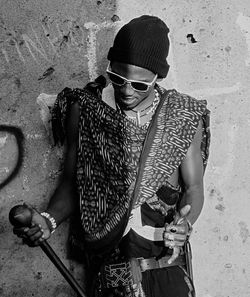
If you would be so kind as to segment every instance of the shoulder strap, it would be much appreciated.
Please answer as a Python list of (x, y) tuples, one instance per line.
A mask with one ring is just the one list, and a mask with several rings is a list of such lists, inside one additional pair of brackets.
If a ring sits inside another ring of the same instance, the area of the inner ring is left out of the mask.
[(132, 198), (133, 204), (132, 203), (131, 208), (132, 210), (132, 206), (136, 203), (136, 199), (138, 196), (143, 176), (147, 161), (148, 156), (154, 140), (155, 132), (155, 127), (157, 124), (157, 118), (164, 103), (167, 99), (168, 95), (171, 91), (164, 90), (164, 91), (161, 95), (161, 99), (159, 103), (153, 116), (147, 131), (142, 150), (139, 162), (139, 168), (135, 184), (133, 195), (133, 200)]

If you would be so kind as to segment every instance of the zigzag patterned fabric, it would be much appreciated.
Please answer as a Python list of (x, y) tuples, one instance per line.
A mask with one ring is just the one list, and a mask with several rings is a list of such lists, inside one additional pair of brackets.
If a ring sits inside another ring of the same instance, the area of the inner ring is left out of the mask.
[[(186, 155), (188, 149), (196, 133), (200, 121), (202, 121), (202, 139), (201, 150), (203, 161), (204, 171), (206, 167), (209, 153), (210, 136), (209, 125), (209, 112), (206, 107), (206, 100), (199, 101), (187, 95), (178, 93), (176, 90), (171, 90), (163, 104), (157, 118), (153, 133), (154, 133), (152, 142), (147, 151), (147, 155), (144, 160), (144, 172), (140, 181), (140, 186), (135, 207), (149, 200), (153, 201), (152, 197), (156, 196), (156, 192), (159, 187), (168, 184), (167, 180), (181, 164)], [(153, 208), (158, 208), (160, 205), (154, 205)]]
[[(181, 94), (174, 90), (168, 92), (167, 96), (163, 96), (164, 90), (157, 85), (161, 98), (164, 102), (158, 113), (154, 129), (148, 132), (143, 127), (139, 127), (128, 119), (101, 100), (101, 92), (97, 83), (98, 92), (93, 92), (94, 88), (74, 89), (64, 89), (58, 96), (53, 111), (54, 130), (64, 135), (65, 123), (70, 105), (77, 101), (80, 108), (79, 133), (79, 141), (77, 161), (77, 183), (80, 201), (82, 224), (86, 241), (95, 243), (99, 246), (100, 241), (109, 241), (113, 233), (113, 241), (117, 241), (123, 232), (133, 203), (134, 207), (138, 206), (151, 198), (153, 208), (160, 209), (156, 202), (160, 198), (152, 199), (156, 194), (157, 190), (167, 183), (167, 180), (183, 160), (195, 134), (200, 120), (203, 120), (203, 129), (202, 154), (205, 168), (207, 160), (210, 135), (209, 130), (209, 112), (206, 108), (205, 101), (198, 101), (186, 95)], [(139, 180), (140, 184), (138, 194), (134, 199), (133, 195), (139, 166), (142, 166), (142, 175)], [(152, 134), (151, 143), (144, 144), (147, 132)], [(141, 154), (143, 145), (147, 155), (142, 161)]]

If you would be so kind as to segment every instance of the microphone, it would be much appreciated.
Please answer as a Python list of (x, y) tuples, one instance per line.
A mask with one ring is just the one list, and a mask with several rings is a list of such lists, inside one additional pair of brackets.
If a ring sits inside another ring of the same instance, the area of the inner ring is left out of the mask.
[[(40, 246), (43, 251), (48, 257), (51, 261), (56, 267), (65, 279), (75, 291), (78, 295), (80, 297), (86, 297), (85, 292), (84, 294), (83, 290), (70, 272), (62, 262), (51, 247), (46, 240), (42, 241), (39, 246)], [(25, 205), (16, 205), (10, 210), (9, 215), (9, 220), (12, 225), (19, 228), (24, 227), (30, 227), (32, 219), (32, 213), (30, 209)]]

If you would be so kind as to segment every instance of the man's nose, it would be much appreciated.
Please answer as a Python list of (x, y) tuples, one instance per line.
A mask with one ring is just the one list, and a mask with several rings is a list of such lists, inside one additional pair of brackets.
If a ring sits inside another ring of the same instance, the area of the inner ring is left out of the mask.
[(121, 88), (121, 91), (124, 95), (129, 96), (133, 95), (134, 91), (134, 89), (132, 87), (130, 82), (126, 82)]

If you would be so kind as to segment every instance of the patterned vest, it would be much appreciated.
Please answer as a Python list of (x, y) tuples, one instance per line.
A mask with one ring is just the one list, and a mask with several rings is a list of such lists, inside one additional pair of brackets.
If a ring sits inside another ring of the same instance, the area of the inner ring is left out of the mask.
[(53, 111), (53, 121), (55, 140), (62, 140), (64, 134), (65, 122), (70, 105), (77, 101), (80, 109), (79, 132), (79, 141), (77, 159), (77, 184), (80, 201), (80, 207), (82, 226), (84, 234), (85, 244), (90, 249), (97, 254), (110, 251), (115, 247), (121, 238), (126, 226), (131, 210), (145, 202), (155, 209), (161, 209), (161, 201), (157, 194), (166, 184), (168, 179), (180, 165), (193, 139), (200, 121), (203, 121), (203, 138), (201, 148), (204, 166), (206, 168), (210, 135), (209, 130), (209, 112), (206, 108), (206, 102), (196, 100), (187, 95), (181, 94), (174, 90), (167, 91), (157, 86), (159, 92), (161, 96), (161, 100), (153, 117), (146, 133), (126, 118), (126, 116), (118, 112), (101, 100), (101, 93), (104, 85), (98, 81), (89, 84), (83, 89), (64, 89), (58, 96)]

